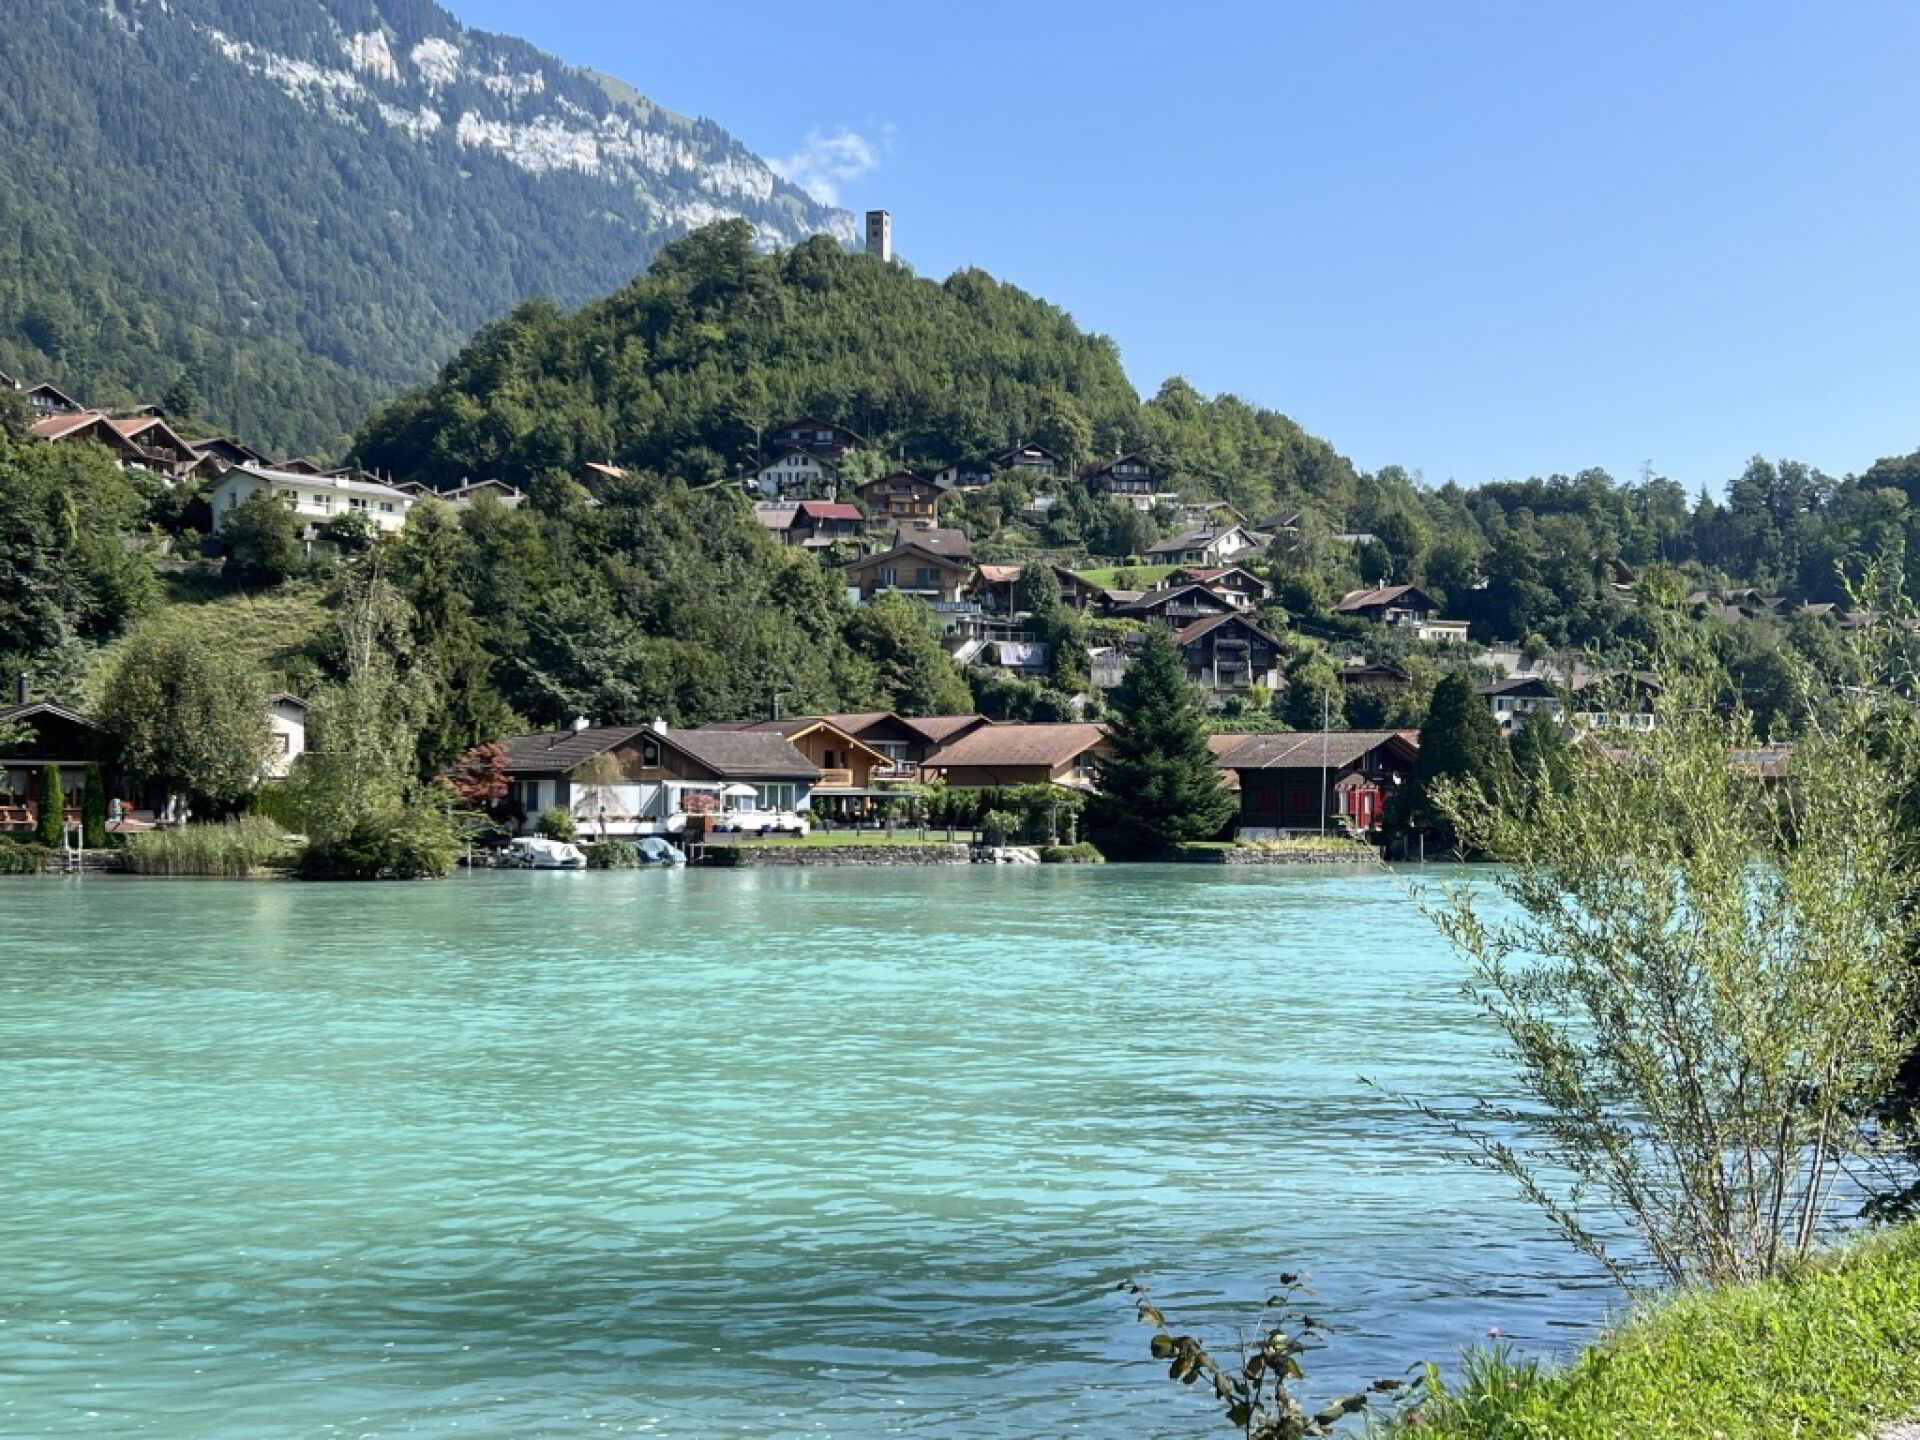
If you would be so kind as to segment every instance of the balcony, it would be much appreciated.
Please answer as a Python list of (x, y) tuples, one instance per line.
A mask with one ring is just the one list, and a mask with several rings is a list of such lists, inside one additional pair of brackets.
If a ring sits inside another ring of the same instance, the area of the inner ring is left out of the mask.
[(816, 784), (816, 788), (837, 789), (850, 789), (855, 787), (855, 778), (851, 769), (822, 767), (821, 778)]

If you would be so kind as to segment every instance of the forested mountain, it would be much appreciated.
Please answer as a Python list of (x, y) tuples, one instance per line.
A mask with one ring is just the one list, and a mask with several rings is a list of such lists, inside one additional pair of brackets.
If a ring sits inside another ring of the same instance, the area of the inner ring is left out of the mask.
[(988, 456), (1022, 439), (1038, 440), (1074, 465), (1129, 449), (1149, 448), (1177, 483), (1255, 508), (1293, 490), (1331, 491), (1353, 483), (1351, 465), (1287, 418), (1226, 397), (1209, 402), (1178, 380), (1143, 407), (1109, 338), (1082, 332), (1065, 312), (974, 269), (935, 282), (818, 238), (776, 255), (757, 254), (746, 224), (717, 224), (674, 244), (632, 285), (571, 315), (534, 301), (486, 329), (428, 386), (374, 416), (356, 448), (363, 463), (441, 485), (472, 476), (530, 477), (606, 459), (697, 483), (733, 474), (756, 454), (756, 430), (809, 414), (830, 418), (867, 437), (864, 463), (935, 466)]
[(818, 231), (851, 238), (851, 217), (815, 203), (712, 123), (662, 111), (622, 83), (570, 68), (520, 41), (466, 29), (429, 0), (9, 0), (0, 30), (0, 370), (56, 383), (101, 405), (192, 395), (208, 422), (278, 451), (338, 450), (375, 402), (424, 377), (479, 326), (532, 294), (575, 305), (627, 281), (665, 241), (718, 217), (744, 216), (758, 242), (790, 244)]

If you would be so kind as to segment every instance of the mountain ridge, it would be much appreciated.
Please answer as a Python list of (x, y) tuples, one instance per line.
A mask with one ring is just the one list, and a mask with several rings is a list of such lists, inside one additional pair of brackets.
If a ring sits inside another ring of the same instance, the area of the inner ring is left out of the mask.
[(766, 249), (822, 233), (850, 242), (853, 217), (814, 200), (715, 123), (660, 108), (624, 81), (571, 66), (520, 39), (467, 28), (433, 0), (112, 0), (83, 9), (46, 0), (18, 0), (19, 15), (0, 34), (0, 369), (57, 381), (104, 404), (153, 399), (183, 381), (212, 425), (240, 430), (279, 450), (337, 450), (373, 404), (424, 378), (478, 327), (533, 295), (575, 305), (626, 283), (671, 239), (720, 218), (743, 218)]

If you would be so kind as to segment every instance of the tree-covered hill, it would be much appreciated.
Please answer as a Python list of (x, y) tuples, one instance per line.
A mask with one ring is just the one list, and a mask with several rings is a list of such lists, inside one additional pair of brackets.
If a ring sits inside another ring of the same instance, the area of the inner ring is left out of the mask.
[(1176, 380), (1143, 406), (1109, 338), (1081, 331), (1067, 313), (974, 269), (935, 282), (817, 238), (778, 255), (756, 254), (748, 226), (729, 221), (672, 244), (632, 285), (571, 315), (535, 301), (487, 328), (427, 386), (374, 416), (356, 446), (363, 463), (441, 484), (483, 474), (518, 479), (608, 459), (697, 483), (732, 474), (756, 453), (756, 429), (813, 414), (847, 425), (869, 440), (867, 460), (933, 466), (985, 457), (1023, 439), (1037, 440), (1075, 464), (1136, 447), (1151, 450), (1176, 487), (1257, 509), (1288, 493), (1344, 489), (1355, 478), (1347, 461), (1285, 417), (1224, 396), (1211, 402)]
[(193, 394), (206, 421), (280, 452), (339, 450), (375, 402), (421, 380), (479, 326), (532, 294), (575, 305), (628, 279), (666, 240), (718, 217), (743, 215), (761, 243), (791, 243), (821, 230), (851, 237), (851, 217), (814, 203), (712, 123), (664, 112), (614, 81), (571, 69), (519, 41), (465, 29), (431, 0), (9, 0), (0, 30), (0, 369), (109, 405)]

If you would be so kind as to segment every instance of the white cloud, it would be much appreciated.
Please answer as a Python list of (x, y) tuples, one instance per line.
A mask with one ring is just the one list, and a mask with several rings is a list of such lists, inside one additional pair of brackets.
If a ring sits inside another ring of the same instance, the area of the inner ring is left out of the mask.
[(769, 164), (775, 172), (803, 189), (823, 205), (839, 204), (841, 186), (864, 177), (880, 165), (881, 145), (850, 129), (842, 128), (831, 132), (811, 130), (798, 150), (789, 156), (769, 159)]

